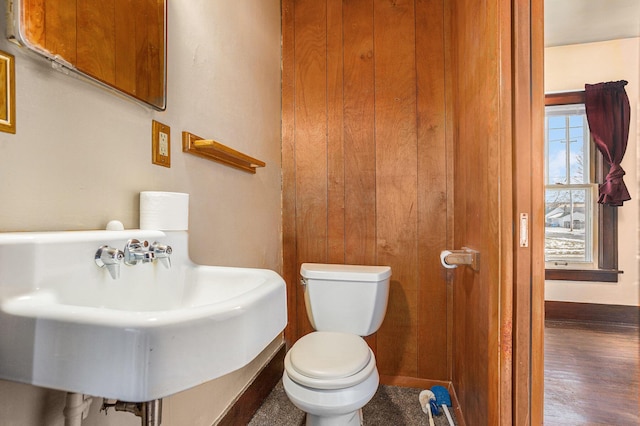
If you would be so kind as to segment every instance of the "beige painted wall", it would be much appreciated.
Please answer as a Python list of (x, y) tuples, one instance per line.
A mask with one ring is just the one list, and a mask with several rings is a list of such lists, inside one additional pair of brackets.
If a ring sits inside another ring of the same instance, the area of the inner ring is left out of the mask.
[(549, 48), (545, 49), (545, 91), (550, 92), (577, 90), (584, 90), (584, 84), (620, 80), (627, 80), (629, 84), (625, 88), (629, 98), (631, 107), (631, 120), (628, 146), (622, 165), (627, 174), (624, 179), (632, 198), (631, 202), (626, 202), (623, 207), (618, 209), (619, 227), (619, 268), (625, 273), (619, 276), (619, 283), (547, 281), (545, 290), (546, 300), (623, 305), (640, 305), (639, 274), (639, 261), (640, 257), (639, 238), (640, 227), (639, 216), (640, 185), (638, 169), (640, 160), (638, 146), (640, 139), (639, 113), (640, 105), (640, 37), (619, 40)]
[[(279, 0), (252, 0), (240, 2), (217, 2), (194, 0), (187, 2), (168, 2), (168, 106), (166, 112), (157, 112), (73, 76), (54, 71), (47, 62), (31, 56), (2, 37), (0, 48), (16, 56), (17, 134), (0, 133), (0, 232), (16, 231), (100, 229), (111, 219), (120, 219), (128, 229), (138, 227), (138, 193), (142, 190), (187, 191), (190, 195), (190, 253), (197, 263), (281, 269), (280, 4)], [(249, 367), (166, 400), (163, 426), (211, 425), (277, 348), (279, 338)], [(0, 381), (0, 425), (37, 426), (62, 424), (63, 393)], [(181, 132), (185, 130), (219, 141), (266, 162), (268, 166), (251, 175), (181, 152)], [(151, 119), (171, 126), (171, 169), (151, 164)], [(139, 420), (130, 414), (112, 413), (105, 417), (94, 409), (83, 426), (139, 425)]]

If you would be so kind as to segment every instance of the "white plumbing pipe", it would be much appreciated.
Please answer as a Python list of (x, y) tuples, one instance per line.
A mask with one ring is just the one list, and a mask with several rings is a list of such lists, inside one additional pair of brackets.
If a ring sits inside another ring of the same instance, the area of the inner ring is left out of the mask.
[(86, 418), (88, 414), (90, 406), (92, 402), (92, 398), (79, 393), (74, 393), (68, 392), (66, 398), (66, 404), (63, 410), (63, 413), (65, 420), (64, 426), (82, 426), (82, 420)]

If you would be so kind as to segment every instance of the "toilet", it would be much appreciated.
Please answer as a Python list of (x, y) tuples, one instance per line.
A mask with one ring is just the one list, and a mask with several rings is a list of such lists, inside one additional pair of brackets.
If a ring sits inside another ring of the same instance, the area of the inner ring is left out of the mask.
[(371, 266), (305, 263), (300, 266), (307, 314), (315, 331), (300, 338), (285, 355), (283, 381), (284, 389), (291, 402), (306, 413), (306, 426), (349, 426), (362, 425), (362, 407), (370, 401), (378, 388), (379, 378), (374, 354), (363, 338), (377, 331), (385, 316), (388, 298), (391, 268), (387, 266)]

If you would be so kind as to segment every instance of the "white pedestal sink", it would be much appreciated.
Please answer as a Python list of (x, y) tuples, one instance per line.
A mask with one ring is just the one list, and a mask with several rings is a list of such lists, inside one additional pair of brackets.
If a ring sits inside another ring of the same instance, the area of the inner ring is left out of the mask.
[[(56, 389), (133, 402), (141, 402), (162, 398), (221, 376), (244, 366), (257, 356), (284, 329), (286, 322), (286, 304), (285, 283), (279, 275), (270, 270), (196, 265), (189, 260), (187, 233), (182, 231), (164, 232), (157, 231), (125, 230), (0, 234), (0, 378)], [(132, 238), (170, 245), (173, 249), (170, 270), (156, 262), (131, 266), (121, 265), (119, 279), (113, 279), (107, 270), (96, 265), (93, 258), (99, 246), (106, 245), (122, 250), (127, 241)]]

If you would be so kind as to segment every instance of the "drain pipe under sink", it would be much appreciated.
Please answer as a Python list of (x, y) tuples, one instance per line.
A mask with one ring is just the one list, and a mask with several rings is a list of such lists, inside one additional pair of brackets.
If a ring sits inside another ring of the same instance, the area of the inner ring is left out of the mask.
[(66, 404), (63, 410), (63, 414), (65, 419), (64, 424), (66, 426), (82, 426), (82, 420), (86, 418), (88, 414), (90, 406), (92, 402), (92, 398), (83, 394), (68, 392), (66, 396)]
[(121, 401), (110, 402), (104, 401), (101, 410), (107, 412), (108, 408), (113, 407), (116, 411), (129, 412), (141, 418), (141, 426), (161, 426), (162, 402), (162, 398), (150, 401), (137, 403)]

